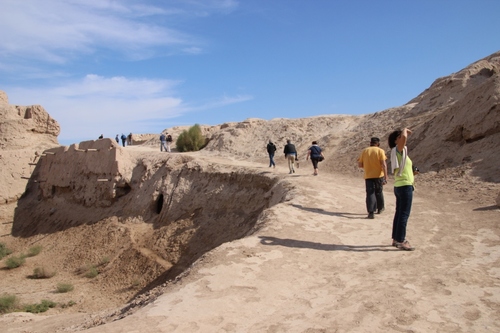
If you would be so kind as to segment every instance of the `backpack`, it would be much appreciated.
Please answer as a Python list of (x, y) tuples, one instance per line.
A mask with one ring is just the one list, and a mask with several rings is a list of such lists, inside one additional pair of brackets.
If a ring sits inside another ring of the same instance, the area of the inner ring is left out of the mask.
[(165, 141), (169, 142), (172, 142), (172, 137), (170, 134), (167, 136), (167, 140)]

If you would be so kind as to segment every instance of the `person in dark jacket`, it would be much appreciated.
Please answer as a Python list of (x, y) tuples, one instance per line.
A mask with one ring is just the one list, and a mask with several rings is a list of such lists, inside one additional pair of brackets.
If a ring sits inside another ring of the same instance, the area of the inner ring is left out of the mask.
[(127, 136), (122, 133), (121, 138), (122, 142), (122, 146), (125, 147), (126, 145)]
[(275, 152), (277, 149), (274, 143), (270, 140), (269, 139), (269, 143), (267, 145), (267, 151), (269, 156), (270, 162), (269, 168), (271, 165), (274, 169), (275, 168), (275, 164), (274, 159)]
[(313, 175), (316, 176), (318, 175), (318, 162), (322, 161), (324, 158), (324, 154), (323, 156), (322, 149), (317, 145), (317, 141), (313, 141), (311, 146), (308, 150), (308, 154), (306, 158), (306, 160), (311, 159), (313, 165), (314, 171)]
[(291, 142), (291, 140), (287, 140), (287, 143), (284, 148), (285, 159), (287, 159), (290, 172), (289, 171), (290, 174), (295, 173), (295, 167), (294, 169), (295, 161), (299, 159), (298, 158), (297, 152), (295, 147)]

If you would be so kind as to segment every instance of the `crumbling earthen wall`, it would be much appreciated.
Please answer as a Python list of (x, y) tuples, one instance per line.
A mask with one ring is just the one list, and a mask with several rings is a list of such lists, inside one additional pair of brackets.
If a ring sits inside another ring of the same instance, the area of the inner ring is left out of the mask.
[(10, 105), (6, 93), (0, 90), (0, 204), (15, 203), (24, 191), (29, 177), (35, 166), (29, 163), (35, 163), (39, 153), (45, 149), (58, 146), (57, 137), (60, 131), (59, 125), (40, 105), (24, 106), (20, 106)]

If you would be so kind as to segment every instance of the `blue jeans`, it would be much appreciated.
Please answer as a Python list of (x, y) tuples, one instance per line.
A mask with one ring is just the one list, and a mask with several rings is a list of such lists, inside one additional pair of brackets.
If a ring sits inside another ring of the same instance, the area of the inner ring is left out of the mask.
[(366, 193), (366, 207), (368, 213), (372, 213), (378, 210), (385, 208), (384, 202), (383, 189), (383, 178), (373, 178), (371, 179), (365, 179)]
[(274, 157), (274, 153), (269, 153), (270, 164), (269, 167), (274, 166), (275, 166)]
[(407, 222), (410, 215), (412, 203), (414, 186), (408, 185), (409, 186), (394, 187), (394, 191), (396, 198), (396, 209), (393, 222), (392, 239), (398, 242), (404, 242), (406, 237), (406, 232)]
[(164, 148), (166, 152), (167, 151), (168, 151), (166, 144), (166, 141), (161, 141), (160, 149), (162, 152)]

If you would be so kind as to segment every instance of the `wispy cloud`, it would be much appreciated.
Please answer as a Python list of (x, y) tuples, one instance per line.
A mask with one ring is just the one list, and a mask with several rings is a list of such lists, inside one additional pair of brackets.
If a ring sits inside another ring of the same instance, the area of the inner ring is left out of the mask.
[(48, 111), (51, 116), (59, 122), (62, 128), (60, 140), (65, 140), (87, 138), (93, 138), (96, 132), (107, 132), (124, 131), (147, 132), (147, 122), (160, 119), (165, 120), (176, 117), (185, 112), (182, 99), (176, 97), (172, 89), (180, 83), (166, 80), (132, 79), (121, 77), (107, 78), (95, 75), (88, 75), (84, 78), (75, 82), (68, 82), (62, 86), (47, 88), (16, 88), (7, 92), (12, 104), (17, 100), (27, 100), (26, 96), (29, 96), (30, 104), (40, 104)]
[[(238, 2), (231, 0), (166, 0), (161, 2), (152, 0), (43, 0), (1, 0), (0, 11), (0, 45), (0, 83), (5, 84), (1, 89), (6, 91), (12, 104), (40, 104), (60, 123), (62, 131), (58, 139), (63, 142), (94, 138), (101, 133), (109, 137), (122, 132), (146, 133), (168, 127), (167, 121), (190, 112), (196, 112), (249, 100), (249, 96), (224, 97), (207, 103), (184, 100), (178, 90), (183, 82), (179, 80), (139, 77), (140, 70), (125, 71), (122, 76), (103, 76), (98, 72), (105, 68), (112, 68), (115, 59), (135, 61), (173, 54), (197, 55), (205, 53), (209, 43), (201, 36), (196, 36), (181, 27), (189, 27), (189, 21), (220, 13), (226, 15), (237, 8)], [(102, 65), (96, 72), (82, 77), (83, 68), (93, 68), (93, 62)]]
[(243, 102), (248, 101), (253, 99), (253, 96), (249, 95), (243, 95), (229, 96), (225, 95), (220, 98), (215, 99), (202, 104), (197, 106), (193, 106), (189, 107), (189, 111), (198, 111), (214, 109), (226, 106)]
[(41, 104), (51, 116), (59, 122), (62, 129), (59, 140), (63, 142), (75, 142), (87, 139), (93, 139), (97, 135), (102, 133), (106, 136), (111, 136), (119, 132), (149, 133), (167, 128), (169, 120), (190, 112), (197, 112), (243, 102), (253, 98), (247, 95), (227, 96), (199, 105), (188, 104), (178, 97), (175, 90), (182, 82), (177, 81), (119, 77), (103, 77), (92, 73), (77, 81), (67, 82), (56, 87), (44, 88), (13, 88), (7, 92), (11, 104), (20, 104), (16, 101), (30, 101), (22, 104)]
[(41, 1), (35, 0), (3, 0), (0, 12), (0, 35), (0, 59), (19, 58), (63, 64), (73, 59), (94, 53), (101, 49), (106, 49), (121, 53), (124, 58), (136, 59), (142, 55), (143, 57), (157, 55), (161, 52), (158, 48), (169, 48), (169, 53), (176, 52), (200, 53), (204, 43), (200, 38), (168, 26), (168, 20), (174, 21), (189, 15), (200, 15), (217, 11), (227, 11), (236, 6), (236, 2), (228, 0), (214, 1), (188, 1), (182, 2), (172, 1), (162, 2), (160, 7), (153, 1), (151, 5), (137, 0), (120, 1), (92, 0), (68, 0), (64, 1), (50, 0)]

